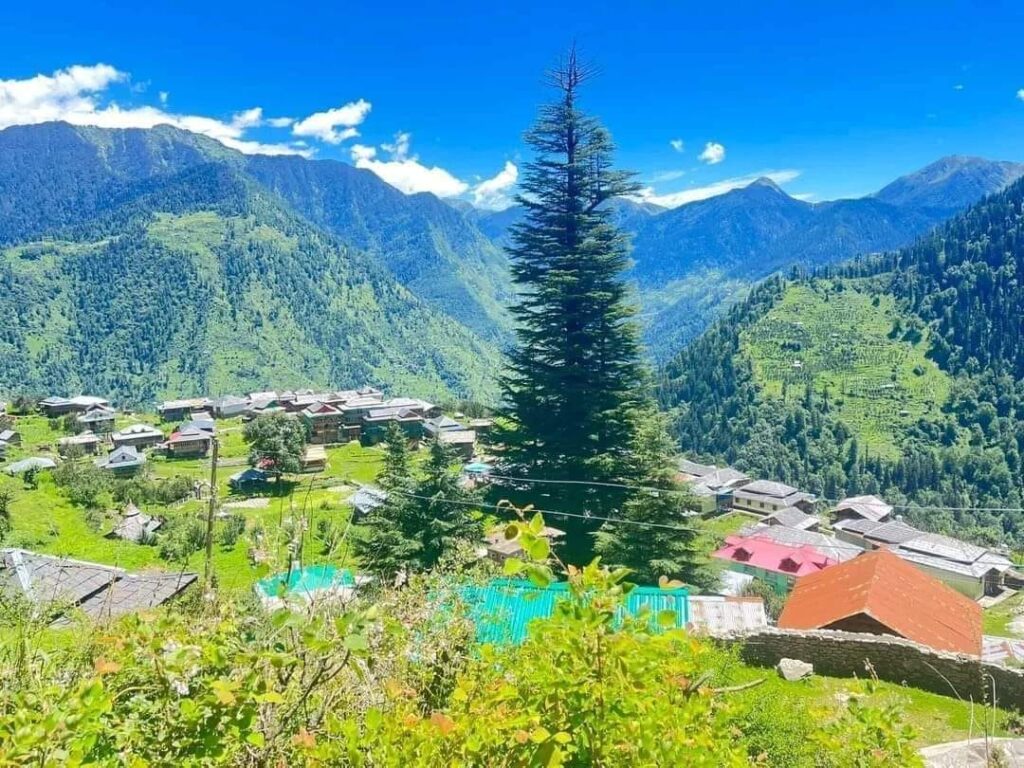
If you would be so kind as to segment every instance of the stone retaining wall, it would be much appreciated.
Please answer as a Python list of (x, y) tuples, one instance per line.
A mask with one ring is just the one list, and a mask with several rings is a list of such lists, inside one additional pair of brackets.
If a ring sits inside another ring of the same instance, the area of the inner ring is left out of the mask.
[(754, 665), (775, 666), (781, 658), (792, 658), (812, 663), (816, 672), (835, 677), (868, 677), (868, 661), (879, 679), (977, 702), (989, 702), (994, 694), (998, 706), (1024, 710), (1024, 670), (1007, 668), (964, 655), (934, 651), (924, 646), (900, 638), (824, 630), (804, 631), (770, 629), (733, 640), (740, 645), (743, 661)]

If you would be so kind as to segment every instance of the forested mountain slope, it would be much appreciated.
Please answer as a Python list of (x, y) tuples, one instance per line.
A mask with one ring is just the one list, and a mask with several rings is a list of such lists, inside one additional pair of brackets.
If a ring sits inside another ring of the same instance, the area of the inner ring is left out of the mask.
[[(633, 234), (633, 277), (641, 300), (646, 343), (656, 361), (665, 361), (722, 311), (747, 293), (757, 280), (797, 265), (813, 267), (904, 246), (969, 205), (1024, 175), (1024, 164), (949, 156), (890, 184), (874, 195), (814, 204), (793, 198), (766, 177), (725, 194), (667, 210), (640, 206), (636, 203), (619, 214), (619, 224)], [(506, 229), (516, 218), (515, 209), (483, 217), (478, 226), (498, 243), (504, 242)]]
[(63, 226), (89, 220), (132, 199), (149, 184), (198, 165), (214, 162), (228, 166), (286, 200), (303, 216), (334, 234), (343, 242), (375, 257), (404, 285), (424, 301), (495, 343), (506, 340), (508, 322), (503, 309), (511, 293), (505, 256), (462, 215), (432, 195), (406, 196), (371, 173), (334, 161), (314, 161), (296, 157), (245, 156), (211, 139), (164, 125), (149, 129), (114, 130), (49, 123), (0, 130), (0, 244), (12, 244), (33, 239)]
[[(65, 223), (44, 240), (9, 246), (0, 253), (0, 390), (12, 392), (95, 391), (127, 403), (147, 403), (168, 396), (318, 385), (344, 387), (368, 382), (385, 385), (404, 394), (492, 398), (498, 352), (475, 334), (411, 294), (374, 257), (350, 247), (291, 212), (286, 204), (230, 163), (212, 162), (149, 178), (121, 189), (122, 204), (85, 221), (81, 211), (52, 206), (48, 212)], [(99, 190), (113, 181), (83, 173), (78, 198), (100, 210), (107, 199)], [(45, 198), (43, 186), (25, 193)], [(27, 220), (18, 225), (28, 232), (34, 224)]]
[[(912, 246), (891, 254), (865, 259), (811, 277), (792, 280), (774, 278), (758, 288), (666, 366), (660, 387), (663, 404), (675, 411), (681, 448), (738, 465), (759, 474), (791, 482), (833, 499), (846, 494), (880, 492), (892, 501), (911, 500), (924, 506), (1016, 508), (1022, 503), (1021, 453), (1024, 448), (1024, 320), (1024, 180), (990, 197)], [(975, 535), (1024, 541), (1024, 516), (1012, 511), (979, 512), (919, 509), (910, 516), (933, 528), (973, 529)]]

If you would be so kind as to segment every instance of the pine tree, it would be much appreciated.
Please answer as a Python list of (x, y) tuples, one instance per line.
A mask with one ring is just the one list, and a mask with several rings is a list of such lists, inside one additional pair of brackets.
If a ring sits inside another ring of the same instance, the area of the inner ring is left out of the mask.
[[(502, 382), (508, 419), (500, 434), (507, 473), (552, 479), (622, 480), (629, 469), (623, 455), (635, 429), (629, 416), (646, 397), (648, 384), (640, 357), (638, 334), (622, 274), (627, 265), (628, 239), (612, 225), (609, 201), (637, 189), (627, 173), (612, 170), (612, 142), (599, 122), (581, 111), (576, 99), (590, 72), (578, 62), (574, 51), (550, 76), (559, 100), (542, 108), (537, 123), (525, 137), (537, 157), (525, 166), (518, 202), (526, 209), (524, 221), (512, 228), (512, 274), (522, 297), (512, 311), (517, 324), (517, 344)], [(607, 489), (595, 494), (592, 488), (546, 485), (543, 507), (553, 510), (607, 512), (622, 505), (623, 495)]]
[(607, 524), (596, 533), (595, 551), (607, 565), (628, 567), (631, 571), (630, 579), (642, 584), (654, 584), (663, 576), (703, 587), (712, 587), (719, 579), (708, 563), (697, 554), (698, 544), (694, 523), (685, 513), (696, 506), (691, 496), (676, 482), (671, 465), (675, 447), (668, 435), (664, 417), (649, 406), (636, 416), (637, 428), (630, 446), (630, 459), (633, 475), (644, 478), (645, 487), (658, 491), (637, 491), (626, 501), (621, 516), (627, 522)]
[(356, 542), (355, 550), (365, 568), (388, 581), (418, 564), (423, 545), (423, 531), (410, 495), (414, 486), (406, 437), (397, 423), (391, 422), (386, 433), (386, 451), (384, 464), (377, 481), (387, 494), (385, 501), (368, 515), (365, 524), (368, 533)]
[(437, 439), (431, 442), (424, 478), (417, 486), (414, 502), (417, 508), (417, 516), (424, 520), (425, 534), (419, 564), (425, 568), (433, 567), (447, 554), (451, 553), (460, 543), (477, 543), (483, 537), (482, 522), (472, 504), (479, 501), (478, 494), (460, 486), (457, 461), (451, 449)]

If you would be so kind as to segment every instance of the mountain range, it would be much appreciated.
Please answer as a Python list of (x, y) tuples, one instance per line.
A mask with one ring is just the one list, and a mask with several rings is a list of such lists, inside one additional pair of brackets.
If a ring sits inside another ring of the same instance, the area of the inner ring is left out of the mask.
[[(172, 128), (112, 130), (51, 123), (0, 130), (0, 312), (11, 321), (0, 327), (0, 390), (66, 391), (90, 389), (142, 404), (167, 395), (279, 386), (376, 384), (426, 396), (494, 400), (501, 352), (512, 336), (505, 307), (514, 296), (503, 248), (521, 209), (488, 212), (426, 194), (404, 195), (371, 173), (333, 160), (243, 155), (208, 138)], [(612, 201), (616, 223), (634, 236), (634, 280), (651, 355), (664, 362), (768, 274), (797, 265), (821, 265), (906, 244), (962, 208), (1024, 173), (1024, 165), (957, 157), (944, 159), (865, 198), (821, 203), (798, 201), (766, 179), (714, 198), (671, 209), (624, 199)]]
[[(705, 459), (730, 462), (756, 475), (778, 478), (829, 499), (874, 492), (904, 507), (909, 518), (931, 530), (956, 532), (989, 542), (1024, 541), (1022, 456), (1024, 452), (1024, 294), (1024, 178), (969, 208), (906, 248), (827, 267), (809, 276), (773, 277), (758, 286), (663, 367), (661, 401), (672, 413), (681, 447)], [(889, 190), (905, 196), (910, 188), (901, 183)]]
[(348, 386), (369, 382), (424, 396), (493, 399), (507, 281), (500, 252), (460, 216), (430, 196), (406, 197), (369, 174), (341, 164), (243, 156), (209, 139), (168, 127), (147, 130), (105, 130), (48, 124), (0, 131), (0, 287), (0, 390), (37, 392), (99, 391), (129, 403), (147, 403), (168, 396), (292, 386)]
[[(813, 203), (792, 198), (768, 178), (761, 178), (743, 188), (667, 210), (621, 200), (615, 214), (622, 227), (633, 234), (633, 267), (629, 276), (635, 281), (642, 310), (648, 347), (656, 361), (665, 361), (735, 300), (742, 298), (757, 281), (777, 271), (837, 262), (861, 254), (900, 248), (988, 194), (999, 191), (1024, 174), (1024, 164), (955, 156), (944, 158), (915, 173), (904, 176), (875, 193), (861, 198)], [(511, 209), (484, 218), (478, 226), (500, 244), (507, 236), (507, 226), (518, 218), (519, 209)]]

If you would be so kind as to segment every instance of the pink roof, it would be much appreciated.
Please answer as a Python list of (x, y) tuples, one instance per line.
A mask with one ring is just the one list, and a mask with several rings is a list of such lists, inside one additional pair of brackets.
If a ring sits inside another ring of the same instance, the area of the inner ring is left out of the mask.
[(745, 537), (739, 536), (727, 536), (725, 546), (713, 553), (713, 557), (724, 560), (741, 563), (766, 570), (797, 577), (817, 572), (838, 562), (826, 556), (810, 545), (791, 546), (756, 536)]

